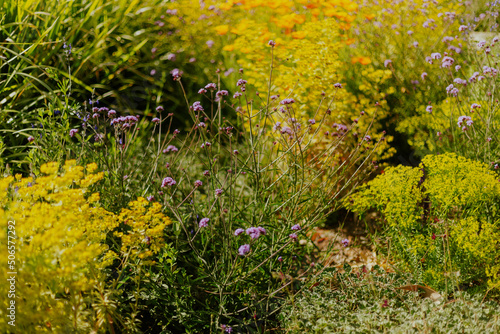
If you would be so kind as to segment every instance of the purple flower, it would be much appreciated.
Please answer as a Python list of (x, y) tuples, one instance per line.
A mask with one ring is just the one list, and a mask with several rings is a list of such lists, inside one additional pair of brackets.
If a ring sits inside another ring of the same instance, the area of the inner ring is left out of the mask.
[(350, 242), (348, 239), (343, 239), (341, 242), (343, 246), (344, 247), (348, 247)]
[(198, 180), (197, 179), (194, 183), (195, 187), (201, 187), (203, 185), (202, 181)]
[(301, 228), (299, 224), (295, 224), (297, 225), (294, 225), (290, 228), (295, 231), (301, 230)]
[(246, 230), (246, 234), (250, 236), (253, 239), (258, 239), (260, 236), (261, 235), (266, 233), (265, 229), (261, 227), (251, 227)]
[[(461, 127), (462, 131), (463, 131), (467, 130), (467, 126), (469, 126), (470, 127), (473, 123), (472, 118), (469, 116), (460, 116), (458, 119), (457, 125), (460, 127)], [(465, 122), (466, 126), (464, 124)]]
[(154, 201), (154, 196), (150, 195), (152, 196), (148, 196), (147, 199), (149, 201)]
[(273, 47), (277, 44), (272, 40), (269, 40), (268, 45), (272, 47)]
[(425, 72), (424, 71), (421, 75), (422, 80), (426, 80), (424, 79), (429, 75)]
[(29, 143), (33, 142), (34, 141), (34, 137), (30, 136), (27, 138), (27, 139)]
[(464, 25), (461, 25), (459, 28), (459, 32), (462, 32), (468, 29), (468, 26)]
[(195, 101), (197, 102), (194, 102), (192, 107), (195, 112), (200, 111), (204, 111), (204, 108), (202, 107), (200, 102), (199, 101)]
[(172, 53), (168, 53), (166, 56), (169, 61), (175, 61), (176, 59), (176, 55)]
[(431, 53), (431, 58), (437, 60), (435, 59), (440, 59), (442, 57), (440, 53)]
[(173, 145), (168, 145), (166, 149), (163, 150), (164, 155), (165, 154), (171, 152), (177, 152), (178, 150), (178, 148)]
[(177, 129), (176, 128), (173, 132), (174, 135), (178, 134), (181, 132)]
[(413, 41), (413, 45), (416, 49), (419, 45), (419, 44), (416, 40), (414, 43)]
[(234, 235), (237, 236), (238, 236), (244, 232), (245, 232), (245, 230), (241, 228), (239, 228), (235, 230)]
[(388, 59), (384, 61), (384, 67), (386, 67), (386, 69), (391, 62), (392, 64), (392, 61)]
[(432, 113), (433, 109), (434, 108), (430, 105), (429, 104), (426, 108), (426, 110), (428, 113)]
[(236, 85), (239, 86), (244, 86), (247, 82), (247, 81), (243, 79), (240, 79), (238, 80)]
[(163, 112), (164, 110), (165, 109), (161, 106), (157, 106), (156, 109), (157, 112)]
[(174, 180), (170, 177), (167, 177), (163, 179), (161, 187), (163, 188), (167, 186), (171, 186), (170, 187), (176, 184), (176, 181)]
[(290, 238), (294, 240), (297, 240), (297, 234), (295, 233), (293, 233), (289, 235)]
[(216, 90), (217, 88), (216, 84), (214, 83), (210, 83), (206, 85), (205, 88), (205, 89), (210, 90)]
[(238, 250), (239, 255), (243, 256), (247, 254), (249, 251), (250, 253), (250, 246), (249, 244), (245, 244), (241, 246), (240, 246)]
[(203, 122), (199, 122), (201, 123), (197, 124), (197, 127), (200, 127), (205, 128), (206, 126), (207, 125)]
[(200, 220), (199, 225), (200, 228), (207, 227), (208, 225), (208, 223), (210, 219), (208, 218), (204, 218)]
[(193, 58), (190, 58), (188, 62), (191, 63), (196, 62), (196, 58), (192, 57)]
[(206, 169), (203, 173), (203, 175), (207, 177), (210, 176), (210, 172), (207, 170)]
[(206, 44), (209, 48), (213, 47), (214, 43), (215, 45), (214, 41), (210, 40), (209, 39), (206, 43)]
[(481, 105), (476, 103), (473, 103), (471, 106), (471, 112), (475, 111), (473, 110), (476, 109), (480, 109), (481, 107)]
[(280, 262), (282, 262), (283, 261), (282, 256), (280, 256), (276, 259)]
[(201, 88), (198, 92), (198, 94), (203, 94), (207, 93), (207, 90), (203, 88)]
[(115, 116), (116, 115), (116, 111), (112, 109), (113, 110), (109, 110), (108, 115), (109, 118), (111, 118)]
[(285, 105), (291, 104), (295, 103), (295, 100), (291, 98), (289, 98), (282, 100), (280, 103), (280, 104)]
[(238, 92), (236, 92), (233, 96), (233, 98), (237, 98), (242, 96), (242, 93)]
[(335, 83), (334, 86), (334, 88), (338, 88), (338, 89), (342, 88), (342, 84), (340, 83)]
[(455, 68), (456, 72), (458, 72), (461, 68), (461, 66), (460, 65), (456, 65)]
[(215, 192), (216, 197), (217, 196), (221, 196), (223, 192), (223, 190), (221, 189), (216, 189)]
[(313, 125), (317, 122), (313, 119), (309, 119), (308, 122), (312, 125)]
[(206, 148), (208, 149), (211, 145), (211, 143), (209, 142), (204, 142), (206, 143), (202, 143), (201, 148)]
[(155, 118), (152, 119), (152, 122), (156, 124), (159, 124), (160, 123), (160, 119), (155, 117)]
[(170, 72), (174, 80), (179, 80), (181, 77), (183, 73), (183, 72), (176, 68), (177, 69), (174, 69)]
[(278, 121), (273, 127), (273, 131), (279, 130), (281, 127), (281, 122)]
[(237, 150), (233, 150), (233, 154), (236, 155), (240, 154), (239, 153), (239, 151)]
[(71, 129), (69, 133), (70, 137), (74, 137), (75, 134), (78, 133), (78, 129)]

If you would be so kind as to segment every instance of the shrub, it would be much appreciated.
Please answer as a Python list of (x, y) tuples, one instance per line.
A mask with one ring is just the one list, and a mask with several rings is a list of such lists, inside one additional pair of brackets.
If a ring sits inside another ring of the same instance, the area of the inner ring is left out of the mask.
[(346, 201), (346, 205), (356, 212), (363, 214), (372, 207), (382, 213), (390, 246), (390, 256), (394, 256), (404, 268), (414, 273), (417, 280), (438, 288), (450, 290), (463, 284), (487, 285), (492, 288), (498, 287), (498, 255), (497, 246), (499, 234), (499, 220), (497, 216), (497, 203), (500, 187), (496, 174), (489, 170), (487, 165), (451, 154), (433, 156), (426, 156), (418, 168), (400, 166), (386, 169), (385, 173), (362, 187), (359, 192)]

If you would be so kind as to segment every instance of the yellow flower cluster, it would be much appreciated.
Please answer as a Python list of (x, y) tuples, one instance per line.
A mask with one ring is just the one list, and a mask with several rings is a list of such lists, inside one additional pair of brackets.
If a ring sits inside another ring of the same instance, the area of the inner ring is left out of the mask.
[[(42, 175), (32, 178), (24, 178), (20, 175), (0, 178), (0, 218), (2, 222), (1, 244), (5, 246), (0, 251), (4, 259), (8, 259), (7, 245), (14, 246), (11, 256), (14, 262), (10, 271), (16, 272), (16, 330), (23, 333), (62, 332), (90, 332), (96, 327), (93, 318), (86, 305), (95, 285), (105, 279), (103, 269), (110, 265), (117, 256), (105, 243), (106, 237), (118, 228), (121, 223), (125, 224), (125, 232), (115, 234), (121, 238), (122, 252), (128, 254), (130, 249), (142, 259), (159, 251), (164, 242), (163, 235), (164, 227), (172, 222), (161, 211), (161, 205), (157, 203), (149, 204), (143, 197), (129, 204), (131, 209), (124, 209), (118, 216), (99, 207), (99, 193), (90, 193), (87, 188), (104, 178), (104, 173), (97, 172), (97, 166), (94, 162), (84, 167), (77, 165), (73, 159), (61, 166), (53, 162), (45, 164), (40, 168)], [(8, 332), (8, 319), (5, 314), (9, 301), (6, 297), (10, 283), (4, 279), (0, 283), (0, 292), (4, 296), (0, 303), (0, 331)], [(150, 238), (150, 247), (143, 243), (145, 236)]]
[(135, 201), (129, 203), (129, 209), (122, 209), (119, 218), (120, 222), (126, 225), (126, 232), (115, 232), (115, 235), (121, 238), (122, 243), (121, 248), (121, 252), (125, 254), (130, 252), (131, 256), (137, 256), (142, 259), (149, 257), (154, 254), (158, 253), (165, 243), (163, 236), (164, 228), (172, 223), (169, 217), (165, 216), (161, 211), (162, 207), (157, 201), (151, 204), (145, 199), (140, 197)]
[(390, 228), (396, 249), (396, 255), (411, 268), (421, 271), (424, 277), (434, 277), (437, 272), (441, 272), (441, 282), (452, 273), (463, 281), (473, 278), (483, 279), (487, 278), (491, 286), (500, 287), (498, 240), (500, 236), (500, 219), (496, 203), (500, 197), (500, 183), (495, 173), (485, 164), (452, 154), (426, 156), (419, 167), (414, 168), (401, 166), (387, 169), (384, 174), (371, 181), (357, 193), (346, 200), (345, 204), (355, 212), (363, 213), (372, 208), (379, 209)]
[[(107, 233), (116, 227), (118, 223), (114, 215), (91, 203), (99, 197), (95, 194), (90, 195), (91, 202), (85, 199), (87, 187), (102, 179), (104, 173), (94, 173), (96, 165), (90, 164), (86, 169), (73, 160), (65, 163), (62, 167), (63, 172), (58, 176), (60, 166), (56, 163), (49, 163), (41, 166), (42, 175), (36, 178), (8, 177), (0, 179), (0, 219), (3, 223), (1, 236), (2, 252), (7, 260), (7, 244), (14, 246), (15, 253), (12, 271), (16, 272), (16, 306), (18, 314), (16, 321), (16, 329), (20, 332), (61, 332), (69, 328), (83, 329), (88, 320), (88, 314), (83, 311), (84, 307), (81, 294), (92, 289), (98, 277), (98, 271), (108, 264), (100, 260), (108, 249), (103, 243)], [(0, 325), (2, 332), (7, 332), (5, 311), (7, 306), (7, 282), (3, 279), (0, 286), (3, 295)]]

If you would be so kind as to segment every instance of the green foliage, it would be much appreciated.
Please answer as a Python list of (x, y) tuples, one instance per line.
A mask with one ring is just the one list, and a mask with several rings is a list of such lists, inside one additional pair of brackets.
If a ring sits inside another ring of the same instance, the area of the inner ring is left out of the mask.
[(365, 273), (328, 273), (319, 278), (317, 284), (298, 297), (291, 300), (280, 316), (285, 333), (447, 333), (495, 333), (500, 330), (499, 305), (494, 302), (483, 302), (481, 297), (460, 292), (455, 292), (451, 301), (434, 302), (429, 298), (421, 300), (414, 292), (405, 292), (396, 288), (409, 284), (407, 278), (393, 274), (388, 274), (376, 267), (372, 271)]
[(498, 287), (499, 282), (498, 261), (500, 255), (497, 247), (500, 234), (500, 220), (497, 203), (500, 196), (500, 185), (496, 174), (487, 165), (451, 154), (425, 157), (418, 168), (402, 167), (388, 168), (385, 173), (360, 188), (359, 192), (346, 201), (346, 205), (356, 212), (363, 214), (373, 207), (381, 212), (387, 227), (387, 235), (390, 241), (391, 255), (400, 261), (403, 266), (417, 275), (420, 281), (441, 288), (473, 283), (482, 285), (487, 283), (491, 287)]

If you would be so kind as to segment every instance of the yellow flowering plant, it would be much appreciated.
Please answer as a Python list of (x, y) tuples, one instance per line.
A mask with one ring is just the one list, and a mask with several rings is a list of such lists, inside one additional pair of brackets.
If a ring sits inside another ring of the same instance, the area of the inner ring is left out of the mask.
[(497, 175), (485, 164), (449, 153), (447, 154), (426, 156), (419, 167), (406, 167), (402, 166), (386, 169), (384, 173), (360, 188), (358, 192), (345, 201), (346, 206), (361, 215), (372, 209), (378, 210), (383, 220), (390, 246), (390, 256), (398, 260), (402, 268), (408, 269), (415, 275), (415, 280), (440, 289), (450, 290), (465, 284), (493, 288), (500, 288), (498, 240), (500, 236), (500, 221), (497, 202), (500, 197), (500, 183)]
[[(70, 331), (77, 333), (104, 332), (112, 330), (115, 321), (132, 330), (137, 324), (130, 322), (133, 312), (124, 316), (115, 312), (119, 294), (115, 291), (119, 280), (126, 279), (129, 275), (123, 270), (132, 262), (137, 268), (146, 265), (152, 256), (165, 246), (164, 229), (172, 221), (162, 213), (162, 207), (157, 203), (151, 205), (142, 198), (130, 203), (130, 209), (123, 209), (119, 216), (102, 208), (99, 203), (100, 197), (99, 193), (91, 191), (91, 187), (103, 179), (104, 173), (98, 171), (98, 165), (92, 162), (84, 167), (77, 165), (75, 160), (68, 160), (63, 165), (53, 162), (41, 165), (39, 176), (24, 178), (19, 174), (0, 179), (0, 219), (2, 223), (2, 244), (10, 247), (3, 247), (2, 252), (6, 259), (10, 256), (10, 276), (15, 278), (14, 290), (11, 281), (3, 280), (0, 286), (3, 295), (0, 325), (2, 332), (8, 332), (10, 327), (7, 307), (15, 303), (15, 327), (17, 331), (27, 333), (56, 332), (60, 333)], [(116, 238), (112, 244), (108, 242), (114, 230)], [(146, 242), (145, 238), (150, 238), (152, 242)], [(142, 263), (137, 263), (136, 259), (142, 259)], [(113, 273), (118, 274), (118, 279), (114, 278)], [(126, 301), (120, 308), (127, 307)], [(121, 244), (117, 250), (115, 243)], [(8, 299), (8, 291), (13, 297)]]

